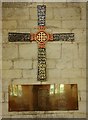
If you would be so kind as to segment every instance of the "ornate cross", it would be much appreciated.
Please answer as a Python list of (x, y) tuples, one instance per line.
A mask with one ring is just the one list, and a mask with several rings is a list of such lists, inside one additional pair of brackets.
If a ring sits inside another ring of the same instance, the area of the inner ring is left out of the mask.
[(45, 26), (46, 10), (46, 6), (44, 5), (38, 5), (37, 7), (38, 23), (38, 32), (34, 34), (30, 33), (11, 33), (10, 31), (9, 36), (9, 42), (29, 42), (36, 41), (38, 44), (38, 69), (37, 80), (40, 81), (45, 81), (47, 80), (46, 69), (46, 50), (45, 46), (46, 42), (51, 41), (68, 41), (73, 42), (74, 40), (74, 33), (53, 33), (55, 34), (47, 33), (45, 30)]

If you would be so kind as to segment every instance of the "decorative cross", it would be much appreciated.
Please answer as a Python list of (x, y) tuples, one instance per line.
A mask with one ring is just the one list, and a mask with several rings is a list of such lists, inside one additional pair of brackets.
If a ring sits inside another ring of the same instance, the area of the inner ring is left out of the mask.
[(30, 33), (11, 33), (10, 31), (9, 36), (9, 42), (27, 42), (36, 41), (38, 44), (38, 71), (37, 80), (40, 81), (45, 81), (47, 80), (46, 69), (46, 50), (45, 46), (46, 42), (51, 41), (68, 41), (73, 42), (74, 40), (74, 33), (57, 33), (51, 34), (46, 32), (45, 30), (45, 26), (46, 10), (46, 6), (44, 5), (39, 5), (37, 6), (38, 22), (38, 32), (34, 34)]

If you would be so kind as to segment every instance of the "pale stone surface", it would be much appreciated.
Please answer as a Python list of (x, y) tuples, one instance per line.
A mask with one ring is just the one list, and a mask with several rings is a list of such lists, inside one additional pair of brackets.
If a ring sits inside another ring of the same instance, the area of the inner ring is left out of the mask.
[(78, 47), (76, 43), (63, 43), (62, 46), (62, 55), (61, 56), (63, 60), (68, 61), (66, 60), (71, 60), (78, 59)]
[(84, 68), (86, 69), (82, 69), (82, 77), (84, 78), (88, 77), (86, 75), (88, 71), (88, 69)]
[(61, 25), (61, 21), (55, 20), (46, 20), (47, 29), (48, 28), (56, 28), (54, 29), (58, 28), (62, 28)]
[(18, 60), (14, 61), (14, 68), (17, 69), (32, 69), (32, 60)]
[[(31, 78), (23, 78), (17, 79), (19, 78), (11, 80), (13, 81), (13, 84), (18, 84), (25, 85), (29, 85), (35, 83), (37, 84), (36, 78), (34, 78), (34, 79), (30, 77)], [(26, 73), (23, 74), (26, 74), (29, 72), (27, 70)]]
[(6, 115), (8, 115), (8, 103), (2, 103), (2, 114), (5, 118)]
[(86, 95), (86, 91), (81, 91), (80, 93), (81, 97), (81, 101), (84, 101), (84, 103), (87, 99)]
[(74, 118), (86, 118), (87, 117), (86, 114), (87, 113), (77, 112), (72, 113), (74, 114)]
[(8, 28), (12, 29), (17, 28), (17, 24), (16, 20), (6, 21), (5, 19), (3, 22), (2, 20), (2, 25), (3, 29), (8, 29)]
[(37, 27), (37, 21), (35, 20), (27, 20), (23, 21), (25, 20), (21, 20), (17, 22), (17, 28), (21, 28), (19, 29), (23, 28), (26, 29), (24, 28), (28, 29)]
[(69, 9), (65, 8), (58, 8), (60, 9), (56, 8), (54, 10), (54, 15), (55, 19), (62, 20), (74, 20), (72, 19), (77, 20), (78, 19), (79, 21), (80, 17), (80, 8), (67, 8)]
[(46, 48), (46, 53), (47, 51), (46, 55), (47, 53), (46, 57), (48, 58), (52, 58), (57, 59), (55, 58), (59, 59), (61, 56), (61, 44), (60, 44), (57, 42), (53, 42), (51, 43), (47, 43)]
[(37, 68), (38, 66), (37, 67), (38, 63), (38, 60), (32, 60), (33, 69)]
[(73, 68), (73, 61), (71, 60), (64, 60), (64, 58), (57, 60), (56, 63), (56, 68), (61, 69), (68, 69)]
[(86, 43), (80, 43), (79, 46), (79, 58), (85, 61), (86, 63)]
[(20, 43), (19, 48), (19, 57), (25, 59), (33, 59), (37, 58), (37, 50), (38, 52), (37, 44), (36, 43), (32, 44), (34, 43), (30, 43), (28, 44), (23, 44), (21, 45)]
[(35, 69), (31, 69), (33, 70), (23, 70), (23, 78), (31, 78), (34, 79), (32, 78), (37, 79), (37, 70)]
[(61, 78), (61, 70), (57, 69), (51, 69), (47, 70), (47, 77), (50, 78), (56, 79)]
[(6, 60), (11, 59), (18, 58), (18, 45), (14, 44), (3, 44), (2, 54), (2, 58)]
[(79, 111), (85, 113), (86, 113), (86, 102), (81, 101), (80, 103), (79, 101)]
[(2, 44), (0, 44), (0, 60), (2, 60)]
[(7, 60), (3, 61), (2, 62), (2, 68), (5, 69), (11, 69), (13, 65), (11, 60), (5, 61)]
[[(25, 19), (29, 19), (29, 8), (3, 8), (2, 10), (3, 14), (2, 15), (2, 19), (6, 19), (4, 20), (8, 19), (6, 20), (12, 20), (16, 19), (17, 20), (22, 19), (20, 20)], [(24, 18), (24, 16), (25, 16), (25, 17)]]
[(51, 69), (56, 68), (56, 60), (54, 59), (48, 59), (46, 63), (47, 64), (47, 68), (53, 68)]
[(2, 77), (5, 78), (21, 78), (22, 76), (22, 71), (20, 70), (3, 70), (2, 73)]
[(64, 20), (66, 21), (62, 21), (62, 28), (77, 29), (79, 28), (80, 29), (85, 29), (86, 28), (86, 24), (85, 20), (79, 20), (81, 21), (77, 20)]
[(33, 20), (37, 20), (37, 7), (33, 8), (30, 8), (30, 18)]
[(75, 42), (78, 43), (85, 43), (86, 41), (86, 29), (73, 29), (72, 31), (75, 35)]
[(79, 69), (62, 69), (61, 72), (61, 77), (64, 78), (75, 78), (73, 79), (81, 78), (81, 70)]

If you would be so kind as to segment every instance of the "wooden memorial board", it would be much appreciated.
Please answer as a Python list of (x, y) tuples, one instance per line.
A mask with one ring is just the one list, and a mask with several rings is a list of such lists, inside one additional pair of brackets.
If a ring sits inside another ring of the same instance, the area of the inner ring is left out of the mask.
[(10, 113), (12, 111), (47, 111), (64, 110), (78, 110), (78, 95), (77, 84), (45, 84), (43, 85), (10, 85), (9, 88), (9, 109)]

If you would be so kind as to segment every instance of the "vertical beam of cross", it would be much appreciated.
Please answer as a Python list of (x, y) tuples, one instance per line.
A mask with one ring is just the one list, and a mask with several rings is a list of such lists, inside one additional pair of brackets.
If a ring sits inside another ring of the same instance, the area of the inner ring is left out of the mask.
[(45, 27), (46, 11), (46, 5), (38, 5), (37, 7), (38, 23), (38, 32), (34, 34), (30, 33), (15, 33), (9, 32), (9, 36), (8, 38), (9, 42), (27, 42), (36, 41), (38, 45), (38, 69), (37, 80), (40, 81), (45, 81), (47, 80), (46, 69), (46, 50), (45, 46), (48, 41), (62, 41), (73, 42), (74, 40), (74, 33), (53, 33), (55, 34), (48, 33), (45, 31)]

